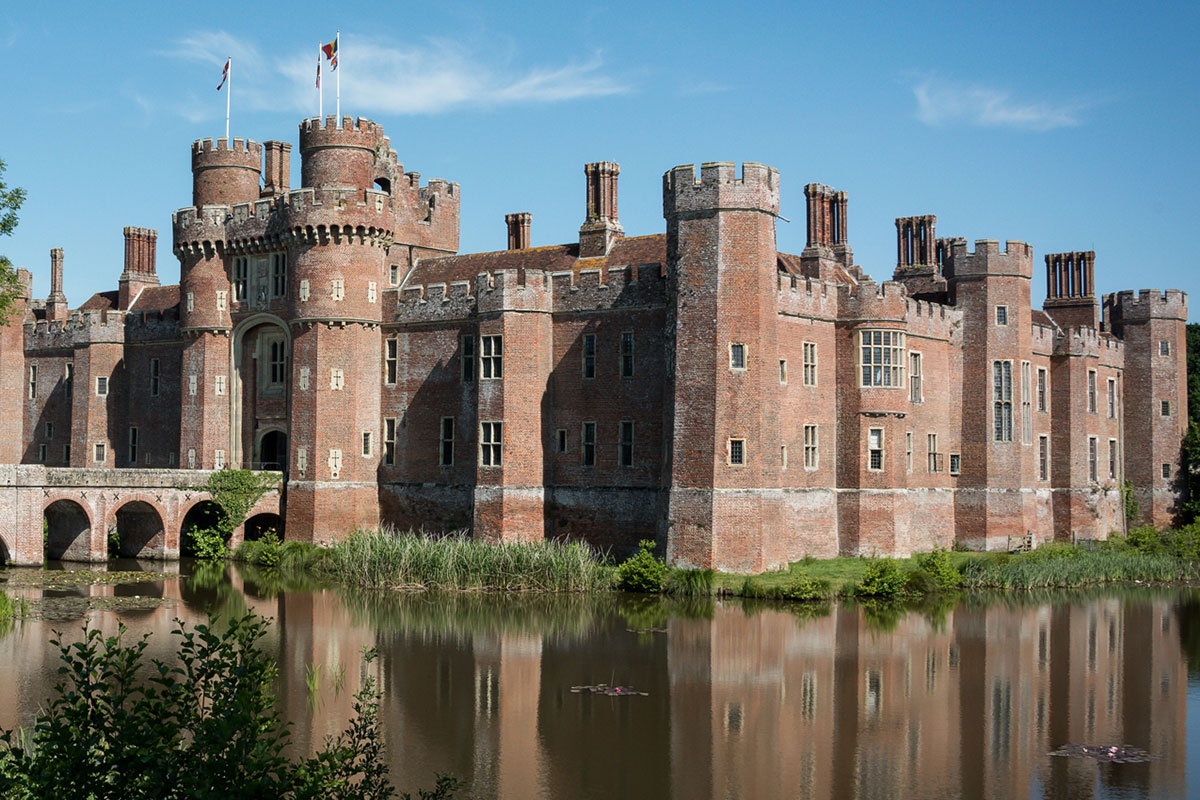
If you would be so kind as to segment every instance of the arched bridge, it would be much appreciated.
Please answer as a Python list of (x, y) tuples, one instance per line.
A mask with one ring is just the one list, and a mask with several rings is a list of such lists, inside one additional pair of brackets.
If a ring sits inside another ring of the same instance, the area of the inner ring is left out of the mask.
[[(182, 529), (188, 524), (201, 518), (212, 505), (212, 497), (200, 487), (207, 483), (211, 470), (99, 469), (49, 468), (38, 465), (0, 465), (0, 562), (18, 565), (38, 565), (46, 559), (97, 562), (107, 560), (110, 531), (114, 532), (122, 557), (178, 559)], [(248, 520), (263, 515), (281, 516), (279, 492), (274, 490), (263, 496), (249, 513)], [(244, 526), (238, 526), (229, 545), (236, 547), (242, 540)]]

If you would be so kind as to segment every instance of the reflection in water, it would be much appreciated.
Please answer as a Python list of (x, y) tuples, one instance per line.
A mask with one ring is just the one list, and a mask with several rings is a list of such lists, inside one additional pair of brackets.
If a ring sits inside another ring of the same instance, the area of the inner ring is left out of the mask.
[[(362, 647), (378, 647), (381, 657), (372, 667), (385, 693), (382, 717), (396, 781), (405, 790), (432, 785), (433, 772), (454, 774), (468, 786), (460, 797), (646, 798), (1105, 797), (1183, 797), (1189, 794), (1185, 747), (1187, 671), (1200, 678), (1200, 591), (1118, 590), (977, 597), (908, 610), (874, 605), (818, 607), (712, 602), (677, 603), (637, 596), (381, 595), (323, 589), (305, 578), (249, 568), (185, 563), (180, 573), (133, 587), (78, 587), (87, 596), (134, 593), (174, 600), (176, 605), (131, 614), (95, 611), (86, 622), (114, 634), (120, 618), (135, 636), (152, 632), (151, 655), (170, 656), (174, 616), (195, 624), (210, 609), (226, 615), (253, 611), (276, 621), (263, 645), (278, 657), (280, 702), (294, 726), (295, 746), (306, 751), (346, 726), (362, 676)], [(77, 623), (23, 621), (0, 638), (0, 705), (0, 727), (27, 723), (52, 686), (57, 657), (48, 643), (51, 628), (70, 631)], [(1150, 764), (1098, 765), (1095, 761), (1047, 757), (1047, 753), (1066, 743), (1133, 745), (1156, 756)], [(570, 693), (570, 686), (600, 683), (634, 686), (650, 696), (620, 697)]]

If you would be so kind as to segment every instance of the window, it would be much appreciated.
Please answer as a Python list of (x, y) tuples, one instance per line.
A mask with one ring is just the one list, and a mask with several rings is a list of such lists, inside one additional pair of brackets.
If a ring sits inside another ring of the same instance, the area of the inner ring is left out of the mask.
[(503, 335), (488, 335), (481, 337), (482, 348), (481, 363), (481, 379), (498, 379), (502, 377), (503, 367)]
[(151, 396), (159, 396), (160, 392), (160, 380), (161, 376), (160, 369), (160, 359), (153, 357), (150, 361), (150, 392)]
[(128, 460), (131, 466), (135, 466), (137, 462), (139, 437), (139, 432), (137, 426), (130, 426), (128, 434)]
[(216, 290), (216, 311), (225, 311), (227, 308), (227, 302), (228, 292), (224, 290)]
[(803, 433), (804, 439), (804, 466), (806, 470), (814, 470), (818, 468), (819, 464), (819, 433), (817, 425), (813, 424), (811, 425), (805, 425)]
[(399, 283), (399, 265), (395, 264), (389, 265), (389, 286), (397, 286)]
[(362, 443), (361, 453), (363, 457), (369, 457), (373, 455), (373, 437), (371, 431), (363, 431), (361, 437), (361, 445)]
[(339, 449), (330, 449), (327, 461), (327, 465), (329, 469), (331, 478), (335, 479), (339, 478), (343, 463), (343, 452)]
[(634, 430), (634, 421), (623, 421), (620, 423), (619, 438), (619, 465), (622, 467), (633, 467)]
[(630, 378), (634, 376), (634, 332), (630, 331), (626, 331), (621, 334), (620, 365), (620, 376), (623, 378)]
[(442, 417), (440, 424), (440, 443), (439, 464), (442, 466), (452, 466), (454, 462), (455, 421), (453, 417)]
[(728, 452), (730, 465), (745, 465), (745, 439), (729, 439), (729, 447)]
[(189, 313), (194, 311), (194, 293), (190, 291), (186, 293), (186, 309)]
[(44, 427), (44, 438), (49, 439), (53, 439), (54, 426), (52, 421), (46, 421)]
[(1087, 374), (1087, 407), (1089, 413), (1097, 413), (1097, 384), (1096, 371), (1090, 369)]
[(596, 336), (593, 334), (584, 334), (582, 344), (582, 377), (585, 379), (594, 379), (596, 374)]
[(461, 353), (460, 357), (461, 379), (462, 383), (472, 383), (474, 379), (475, 364), (474, 345), (475, 340), (473, 336), (461, 336)]
[(274, 253), (271, 257), (271, 297), (277, 299), (286, 297), (287, 279), (287, 258), (286, 253)]
[(369, 280), (367, 290), (367, 298), (369, 303), (375, 303), (377, 300), (377, 282)]
[(1168, 463), (1163, 463), (1161, 466), (1161, 474), (1163, 479), (1169, 480), (1171, 476), (1171, 465)]
[(1160, 340), (1159, 345), (1159, 352), (1160, 356), (1170, 356), (1170, 342), (1167, 340)]
[(729, 347), (730, 370), (746, 370), (746, 345), (739, 343), (732, 343)]
[(781, 384), (787, 384), (788, 380), (787, 375), (787, 363), (786, 359), (779, 359), (779, 380)]
[(994, 440), (998, 442), (1012, 442), (1012, 361), (995, 360), (993, 364), (993, 381), (994, 389), (993, 393), (994, 413)]
[(286, 342), (281, 338), (273, 338), (268, 341), (267, 353), (268, 357), (267, 384), (277, 386), (282, 385), (286, 379)]
[(71, 461), (71, 445), (66, 443), (63, 447), (63, 463), (69, 466)]
[(226, 464), (225, 458), (226, 456), (226, 451), (222, 449), (216, 449), (214, 456), (214, 469), (219, 470), (225, 468)]
[(1116, 380), (1110, 377), (1107, 381), (1107, 400), (1108, 418), (1112, 419), (1116, 419)]
[(1170, 402), (1164, 399), (1161, 403), (1161, 416), (1166, 417), (1170, 416)]
[(47, 444), (40, 444), (38, 448), (38, 463), (45, 463), (46, 459), (47, 449)]
[(1117, 443), (1116, 439), (1108, 439), (1108, 477), (1111, 479), (1116, 479), (1118, 474)]
[(557, 452), (561, 454), (566, 453), (567, 447), (567, 433), (566, 429), (558, 429), (556, 432), (557, 448)]
[(482, 422), (480, 440), (480, 466), (501, 466), (502, 453), (501, 449), (502, 431), (502, 422)]
[(927, 436), (927, 466), (928, 472), (933, 473), (940, 471), (940, 467), (937, 449), (937, 434), (930, 432)]
[(397, 422), (396, 418), (385, 418), (383, 426), (384, 435), (383, 448), (383, 458), (385, 466), (395, 466), (395, 461), (397, 430)]
[(96, 463), (105, 463), (106, 459), (106, 443), (98, 442), (93, 445), (93, 461)]
[(810, 342), (803, 342), (803, 386), (813, 387), (817, 385), (817, 344)]
[(781, 471), (786, 471), (787, 469), (788, 459), (787, 446), (783, 444), (780, 448), (780, 459)]
[(913, 435), (912, 431), (907, 431), (905, 435), (906, 459), (906, 472), (911, 473), (913, 470), (913, 452), (914, 450)]
[(64, 381), (65, 395), (67, 399), (71, 399), (73, 396), (73, 365), (72, 361), (65, 364), (64, 371)]
[(883, 469), (883, 452), (884, 432), (882, 428), (871, 428), (868, 432), (868, 469), (874, 471), (879, 471)]
[(1046, 368), (1038, 368), (1037, 373), (1037, 411), (1042, 412), (1047, 411), (1047, 380), (1048, 374)]
[(344, 389), (345, 382), (344, 369), (331, 368), (330, 389), (334, 391), (340, 391)]
[(226, 376), (217, 375), (219, 376), (215, 376), (215, 395), (221, 396), (225, 394), (226, 388)]
[(174, 467), (176, 462), (176, 453), (173, 451), (169, 451), (168, 456), (168, 467)]
[(582, 464), (585, 466), (594, 466), (596, 462), (596, 422), (582, 422), (581, 446)]
[(35, 364), (30, 366), (29, 371), (29, 380), (28, 395), (30, 399), (37, 398), (37, 365)]
[(187, 459), (188, 469), (196, 469), (196, 455), (194, 449), (189, 449), (187, 452)]
[(310, 367), (301, 367), (299, 371), (299, 379), (298, 381), (300, 390), (308, 390), (310, 383)]
[(345, 288), (345, 282), (343, 278), (336, 278), (330, 280), (330, 296), (333, 301), (340, 301), (344, 300)]
[(901, 388), (903, 384), (904, 334), (898, 331), (884, 330), (865, 330), (860, 332), (860, 348), (861, 386), (866, 387)]
[(97, 376), (95, 382), (95, 390), (96, 396), (103, 397), (108, 396), (109, 386), (109, 380), (107, 376)]
[(398, 372), (398, 340), (394, 338), (385, 339), (385, 384), (394, 386), (397, 382)]
[(299, 288), (299, 300), (306, 303), (310, 298), (310, 282), (307, 278), (300, 281)]
[(304, 477), (306, 473), (308, 463), (306, 447), (298, 447), (296, 454), (296, 469), (297, 473), (300, 477)]
[(1038, 473), (1040, 481), (1049, 481), (1049, 437), (1042, 434), (1039, 438), (1038, 465)]
[(949, 454), (949, 469), (950, 475), (955, 476), (959, 475), (961, 470), (961, 458), (960, 454), (954, 453)]
[(1089, 480), (1095, 483), (1098, 479), (1098, 441), (1096, 437), (1088, 437), (1088, 468)]
[(1031, 395), (1032, 391), (1031, 380), (1031, 364), (1027, 361), (1021, 361), (1021, 400), (1022, 422), (1022, 444), (1032, 444), (1032, 410)]
[(910, 402), (915, 403), (919, 403), (923, 402), (922, 370), (922, 354), (918, 352), (912, 351), (909, 354), (909, 376)]
[(238, 302), (243, 302), (247, 299), (248, 293), (249, 264), (247, 257), (239, 256), (234, 259), (233, 272), (234, 301)]
[(999, 326), (1007, 326), (1008, 322), (1008, 307), (1005, 305), (997, 305), (995, 309), (996, 323)]
[(197, 386), (197, 377), (194, 373), (188, 376), (188, 392), (190, 396), (194, 396), (196, 394)]

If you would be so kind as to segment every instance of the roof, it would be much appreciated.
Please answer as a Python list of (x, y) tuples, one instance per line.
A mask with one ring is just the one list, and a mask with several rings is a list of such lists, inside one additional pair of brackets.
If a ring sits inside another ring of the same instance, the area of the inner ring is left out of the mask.
[(109, 291), (95, 294), (81, 305), (78, 310), (84, 311), (93, 310), (113, 310), (117, 308), (119, 295), (118, 291)]
[[(179, 306), (180, 290), (179, 284), (168, 286), (148, 286), (135, 298), (135, 302), (129, 310), (135, 312), (146, 312), (163, 311)], [(81, 305), (78, 310), (84, 311), (97, 310), (117, 310), (119, 303), (119, 291), (108, 291), (95, 294)]]
[(1032, 309), (1031, 316), (1032, 323), (1056, 329), (1059, 327), (1050, 316), (1043, 311), (1038, 309)]
[(607, 256), (579, 259), (579, 245), (575, 243), (523, 249), (490, 252), (419, 260), (404, 282), (405, 286), (445, 282), (472, 281), (481, 273), (520, 269), (554, 272), (648, 264), (664, 265), (666, 261), (666, 237), (664, 233), (645, 236), (623, 238), (614, 243)]

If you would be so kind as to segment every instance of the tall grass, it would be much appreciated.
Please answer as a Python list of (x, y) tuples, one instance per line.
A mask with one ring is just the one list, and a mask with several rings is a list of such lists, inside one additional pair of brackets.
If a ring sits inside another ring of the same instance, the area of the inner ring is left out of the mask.
[(1074, 551), (1053, 556), (979, 559), (968, 562), (962, 568), (965, 586), (971, 588), (1017, 589), (1068, 588), (1119, 581), (1138, 581), (1153, 583), (1188, 580), (1194, 573), (1190, 564), (1166, 554), (1148, 554), (1132, 551)]
[(464, 533), (436, 537), (414, 532), (400, 533), (385, 527), (377, 530), (356, 530), (347, 538), (329, 548), (320, 566), (321, 571), (343, 583), (369, 588), (421, 588), (459, 590), (536, 591), (561, 592), (588, 591), (611, 588), (612, 570), (604, 566), (595, 552), (583, 543), (552, 541), (490, 543), (473, 540)]

